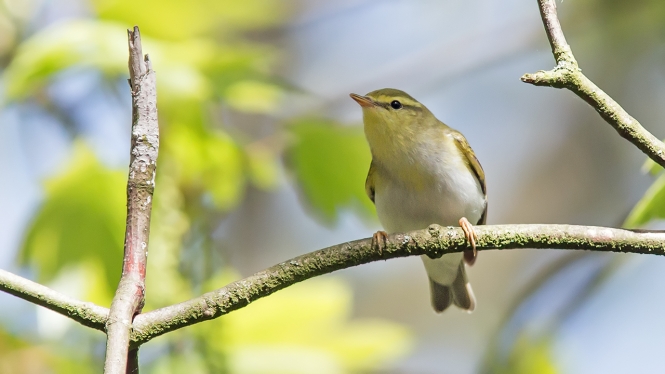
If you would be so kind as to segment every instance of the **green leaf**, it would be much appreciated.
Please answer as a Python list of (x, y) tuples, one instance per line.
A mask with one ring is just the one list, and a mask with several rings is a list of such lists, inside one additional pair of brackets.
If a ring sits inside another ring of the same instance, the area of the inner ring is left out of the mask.
[(624, 223), (624, 227), (633, 228), (641, 226), (654, 219), (665, 219), (665, 175), (660, 175), (650, 187), (642, 198), (636, 205), (630, 213)]
[(364, 186), (371, 159), (370, 153), (361, 128), (340, 126), (326, 120), (302, 120), (290, 128), (295, 140), (286, 153), (287, 163), (296, 178), (305, 201), (326, 221), (334, 222), (343, 209), (352, 209), (366, 217), (374, 217), (374, 206), (366, 195)]
[(98, 270), (110, 290), (115, 289), (121, 273), (126, 207), (126, 173), (107, 169), (99, 163), (92, 151), (82, 143), (75, 143), (71, 160), (65, 171), (45, 182), (46, 197), (31, 223), (18, 257), (22, 264), (30, 264), (37, 269), (39, 282), (52, 280), (65, 267), (85, 264)]

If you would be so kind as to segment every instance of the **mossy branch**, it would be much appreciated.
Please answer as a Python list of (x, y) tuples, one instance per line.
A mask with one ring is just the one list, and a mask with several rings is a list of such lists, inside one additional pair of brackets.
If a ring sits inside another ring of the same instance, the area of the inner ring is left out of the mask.
[[(461, 228), (457, 227), (444, 227), (433, 225), (427, 229), (404, 234), (390, 235), (385, 246), (380, 249), (373, 245), (370, 238), (340, 244), (303, 255), (281, 263), (243, 279), (188, 301), (142, 314), (135, 318), (131, 339), (134, 346), (142, 344), (155, 337), (186, 326), (216, 318), (246, 306), (252, 302), (303, 280), (342, 269), (381, 260), (418, 255), (437, 257), (447, 253), (460, 252), (469, 248)], [(564, 225), (500, 225), (496, 226), (476, 226), (475, 230), (478, 235), (477, 250), (532, 248), (569, 249), (665, 255), (665, 231), (637, 231), (600, 227)]]
[(539, 86), (547, 86), (557, 88), (567, 88), (591, 105), (620, 135), (632, 143), (654, 161), (665, 168), (665, 144), (650, 133), (634, 118), (627, 113), (621, 106), (584, 75), (581, 71), (569, 45), (566, 41), (557, 14), (555, 0), (538, 0), (541, 17), (557, 64), (554, 69), (547, 71), (540, 71), (523, 75), (520, 79), (524, 82)]
[(0, 290), (35, 304), (39, 305), (56, 312), (84, 325), (100, 331), (105, 332), (105, 325), (108, 318), (109, 309), (94, 304), (90, 302), (85, 302), (72, 298), (47, 287), (6, 271), (0, 269)]
[[(134, 348), (160, 335), (194, 324), (216, 318), (246, 306), (252, 302), (301, 281), (338, 270), (372, 262), (394, 258), (421, 255), (435, 257), (468, 249), (468, 245), (461, 228), (432, 225), (428, 229), (402, 234), (390, 235), (381, 249), (374, 246), (370, 238), (339, 244), (303, 255), (278, 264), (248, 277), (185, 302), (137, 315), (132, 323), (131, 344)], [(630, 230), (602, 227), (567, 225), (501, 225), (475, 226), (478, 237), (477, 250), (506, 250), (523, 248), (585, 250), (609, 252), (665, 255), (665, 231)], [(0, 289), (69, 317), (87, 326), (102, 330), (108, 317), (108, 309), (88, 303), (73, 299), (20, 277), (0, 270)]]

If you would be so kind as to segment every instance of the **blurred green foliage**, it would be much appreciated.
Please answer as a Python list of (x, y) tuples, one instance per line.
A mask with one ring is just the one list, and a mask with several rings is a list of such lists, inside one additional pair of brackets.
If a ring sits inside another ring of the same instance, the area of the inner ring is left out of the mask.
[(293, 136), (293, 144), (286, 153), (288, 163), (295, 176), (307, 202), (327, 221), (333, 221), (342, 209), (352, 209), (366, 217), (374, 217), (374, 206), (365, 193), (364, 182), (372, 159), (361, 128), (340, 126), (329, 121), (314, 120), (310, 119), (297, 122), (289, 128)]
[(650, 174), (656, 178), (644, 195), (633, 208), (623, 223), (623, 227), (630, 228), (638, 228), (647, 224), (652, 221), (665, 219), (665, 174), (663, 173), (663, 168), (651, 159), (647, 159), (642, 167), (643, 172)]
[[(270, 191), (283, 183), (283, 168), (292, 176), (303, 202), (322, 223), (335, 223), (343, 211), (351, 211), (366, 218), (374, 217), (374, 207), (364, 194), (364, 181), (371, 158), (360, 127), (347, 127), (317, 117), (295, 120), (278, 118), (277, 113), (289, 90), (274, 74), (282, 57), (276, 47), (262, 42), (270, 32), (276, 32), (288, 22), (297, 3), (269, 0), (204, 0), (190, 3), (174, 0), (89, 0), (90, 17), (65, 19), (40, 29), (29, 22), (39, 12), (37, 0), (13, 0), (0, 3), (0, 57), (3, 67), (4, 106), (31, 101), (53, 110), (47, 89), (57, 76), (71, 69), (95, 69), (110, 82), (127, 79), (126, 27), (140, 25), (144, 50), (150, 54), (157, 74), (161, 145), (153, 212), (148, 266), (146, 311), (176, 303), (240, 278), (226, 263), (203, 260), (211, 270), (183, 271), (183, 258), (192, 257), (191, 248), (201, 242), (208, 252), (217, 251), (210, 238), (220, 218), (241, 207), (249, 187)], [(150, 343), (159, 351), (141, 369), (153, 373), (333, 373), (381, 371), (408, 352), (414, 339), (405, 327), (383, 320), (351, 320), (352, 291), (341, 278), (325, 277), (293, 286), (225, 317), (174, 332)], [(80, 278), (85, 290), (78, 297), (108, 306), (119, 278), (124, 231), (126, 170), (113, 170), (99, 161), (91, 148), (76, 133), (68, 163), (59, 172), (44, 181), (44, 201), (34, 214), (18, 257), (20, 264), (31, 267), (38, 281), (49, 283), (67, 271)], [(600, 79), (617, 76), (662, 38), (665, 26), (665, 2), (659, 0), (620, 1), (583, 0), (577, 3), (564, 28), (584, 34), (590, 42), (574, 51), (601, 58), (604, 71), (593, 70)], [(68, 335), (68, 341), (36, 343), (0, 329), (0, 373), (98, 373), (101, 359), (90, 347), (80, 355), (81, 348), (90, 346), (90, 336)], [(507, 362), (493, 362), (493, 373), (556, 373), (550, 341), (519, 338), (511, 348)], [(660, 175), (626, 220), (626, 226), (636, 227), (665, 217), (665, 175)], [(222, 111), (243, 119), (259, 117), (271, 126), (268, 131), (253, 131), (247, 126), (231, 126)], [(618, 41), (630, 47), (622, 57), (596, 51), (616, 47)], [(633, 39), (639, 34), (655, 38), (649, 41)], [(656, 176), (661, 170), (659, 166), (649, 167)], [(192, 275), (202, 276), (202, 285)]]
[[(211, 235), (220, 218), (241, 206), (248, 187), (271, 191), (283, 183), (284, 168), (294, 177), (304, 203), (325, 222), (333, 222), (345, 209), (373, 218), (373, 207), (364, 194), (364, 180), (369, 164), (369, 152), (360, 127), (344, 127), (319, 118), (286, 122), (275, 115), (288, 91), (273, 75), (280, 54), (254, 36), (285, 24), (294, 4), (264, 0), (183, 2), (172, 0), (164, 1), (92, 0), (90, 5), (96, 17), (66, 19), (35, 31), (9, 49), (3, 77), (7, 106), (35, 100), (49, 110), (56, 107), (47, 90), (55, 78), (71, 69), (95, 69), (110, 82), (127, 79), (126, 27), (141, 26), (143, 49), (150, 54), (157, 77), (161, 144), (152, 219), (148, 267), (146, 310), (176, 303), (221, 286), (239, 277), (225, 262), (201, 261), (207, 268), (184, 271), (182, 259), (191, 256), (192, 247), (204, 245), (206, 254), (216, 250)], [(352, 290), (340, 278), (324, 278), (297, 285), (217, 320), (174, 332), (153, 343), (164, 351), (142, 368), (152, 373), (266, 373), (327, 372), (331, 373), (370, 372), (386, 367), (409, 351), (412, 338), (407, 328), (384, 320), (351, 320)], [(83, 290), (76, 296), (103, 305), (109, 305), (120, 275), (126, 209), (125, 198), (126, 170), (115, 170), (100, 162), (92, 149), (75, 132), (68, 161), (59, 172), (44, 180), (44, 199), (28, 227), (19, 256), (20, 264), (33, 268), (40, 282), (52, 282), (65, 272), (79, 279)], [(97, 372), (100, 356), (81, 358), (73, 353), (84, 337), (74, 334), (69, 344), (36, 348), (7, 334), (0, 336), (0, 372), (33, 372), (27, 367), (18, 368), (15, 356), (56, 372), (78, 373)], [(267, 134), (240, 127), (232, 129), (219, 113), (226, 111), (238, 116), (260, 116), (272, 126)], [(15, 16), (16, 30), (26, 26)]]
[[(582, 29), (587, 33), (593, 33), (595, 37), (599, 37), (612, 42), (596, 46), (600, 48), (611, 48), (616, 51), (627, 46), (634, 51), (644, 51), (652, 46), (653, 41), (659, 43), (665, 30), (664, 18), (665, 20), (665, 3), (659, 0), (636, 0), (629, 2), (618, 0), (583, 0), (578, 2), (574, 8), (567, 8), (575, 11), (570, 14), (569, 22), (563, 26), (570, 33)], [(610, 63), (617, 64), (628, 62), (640, 56), (636, 55), (624, 55)], [(643, 40), (639, 43), (635, 43), (636, 36)], [(594, 17), (589, 17), (590, 13)]]
[(233, 37), (243, 32), (264, 29), (268, 27), (281, 25), (294, 4), (290, 2), (277, 2), (269, 0), (247, 0), (240, 2), (232, 0), (203, 0), (189, 3), (185, 6), (180, 0), (146, 0), (139, 3), (129, 0), (92, 0), (91, 4), (95, 9), (100, 19), (111, 19), (130, 25), (139, 24), (144, 32), (162, 39), (175, 40), (182, 40), (198, 36), (221, 35)]
[[(63, 373), (92, 374), (100, 371), (94, 369), (94, 364), (90, 356), (79, 355), (75, 357), (68, 355), (66, 351), (61, 347), (43, 344), (36, 344), (35, 342), (18, 338), (0, 329), (0, 373), (7, 373), (37, 374), (48, 373)], [(88, 349), (82, 349), (78, 352), (88, 354)]]
[[(99, 163), (91, 150), (81, 142), (75, 142), (72, 159), (66, 170), (45, 182), (45, 195), (44, 203), (35, 216), (29, 229), (19, 258), (22, 263), (34, 265), (40, 282), (48, 282), (64, 269), (79, 265), (96, 269), (88, 284), (107, 286), (118, 283), (120, 276), (117, 266), (122, 260), (122, 254), (126, 199), (125, 195), (126, 177), (122, 172), (108, 170)], [(87, 297), (98, 302), (106, 302), (113, 294), (112, 287), (94, 287)]]
[[(640, 64), (641, 60), (651, 58), (660, 52), (659, 47), (665, 34), (665, 2), (658, 0), (639, 0), (628, 2), (617, 0), (584, 0), (576, 4), (563, 27), (567, 30), (567, 35), (577, 33), (583, 35), (580, 48), (573, 48), (578, 58), (598, 59), (590, 73), (594, 81), (617, 100), (622, 102), (621, 94), (627, 85), (631, 70)], [(624, 222), (624, 227), (633, 228), (642, 226), (654, 220), (665, 218), (665, 180), (660, 166), (649, 160), (645, 164), (643, 169), (658, 177), (630, 213)], [(591, 66), (591, 63), (582, 61), (582, 66)], [(631, 113), (637, 117), (640, 113)]]
[(111, 23), (97, 22), (84, 20), (57, 24), (46, 29), (19, 44), (9, 65), (3, 73), (7, 95), (9, 99), (21, 100), (40, 91), (53, 75), (74, 65), (84, 67), (93, 67), (107, 74), (121, 74), (126, 67), (126, 61), (117, 57), (126, 52), (126, 47), (123, 43), (123, 39), (118, 38), (123, 29), (120, 25)]
[[(350, 320), (352, 301), (352, 289), (341, 278), (326, 276), (292, 286), (274, 295), (258, 301), (238, 312), (213, 321), (208, 325), (197, 325), (194, 332), (201, 337), (205, 354), (209, 358), (222, 357), (231, 373), (310, 373), (314, 372), (329, 373), (366, 372), (385, 367), (409, 351), (412, 337), (407, 329), (394, 323), (377, 319)], [(218, 277), (210, 280), (210, 284), (227, 283)], [(220, 277), (228, 279), (228, 271)]]
[(552, 346), (551, 341), (546, 338), (534, 340), (525, 336), (521, 336), (516, 341), (505, 363), (495, 362), (495, 366), (491, 370), (492, 373), (499, 374), (530, 374), (534, 373), (543, 374), (555, 374), (560, 372), (556, 367), (552, 357)]
[(665, 174), (661, 174), (645, 193), (645, 194), (632, 210), (624, 222), (624, 227), (631, 228), (636, 228), (642, 226), (655, 219), (665, 219)]

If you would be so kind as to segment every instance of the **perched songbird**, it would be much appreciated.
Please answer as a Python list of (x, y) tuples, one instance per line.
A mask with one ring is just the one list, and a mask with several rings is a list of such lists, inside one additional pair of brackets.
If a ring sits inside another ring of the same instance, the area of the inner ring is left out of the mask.
[[(353, 94), (349, 95), (362, 107), (365, 134), (371, 150), (372, 160), (366, 182), (366, 193), (375, 204), (378, 217), (384, 229), (390, 233), (404, 232), (426, 228), (433, 223), (448, 226), (460, 224), (473, 249), (463, 253), (446, 254), (436, 260), (421, 255), (430, 281), (431, 301), (435, 312), (442, 312), (452, 303), (470, 312), (475, 308), (475, 297), (466, 275), (464, 260), (471, 266), (476, 258), (475, 243), (476, 237), (472, 224), (485, 224), (487, 210), (487, 202), (484, 172), (473, 151), (462, 134), (441, 122), (422, 104), (403, 91), (387, 88), (371, 92), (364, 96)], [(374, 235), (375, 242), (385, 238), (386, 233), (381, 231)]]

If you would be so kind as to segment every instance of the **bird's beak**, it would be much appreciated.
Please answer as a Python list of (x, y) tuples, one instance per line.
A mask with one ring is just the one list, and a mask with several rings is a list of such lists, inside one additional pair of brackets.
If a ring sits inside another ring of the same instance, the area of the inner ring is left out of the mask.
[(375, 104), (371, 98), (353, 93), (351, 93), (350, 96), (353, 99), (362, 107), (373, 107), (376, 105)]

